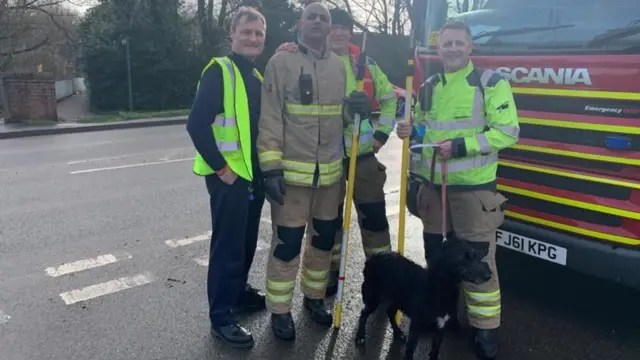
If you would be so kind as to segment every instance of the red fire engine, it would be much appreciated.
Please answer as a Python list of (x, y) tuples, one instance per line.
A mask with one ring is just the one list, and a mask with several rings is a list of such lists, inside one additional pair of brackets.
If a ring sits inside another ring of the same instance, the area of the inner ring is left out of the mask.
[[(434, 46), (439, 29), (449, 17), (462, 20), (470, 26), (474, 43), (472, 60), (476, 66), (496, 70), (510, 80), (518, 109), (521, 132), (519, 143), (500, 154), (498, 189), (509, 199), (505, 222), (496, 236), (500, 246), (585, 273), (640, 289), (640, 3), (626, 0), (603, 1), (599, 0), (486, 0), (466, 1), (426, 0), (412, 16), (414, 20), (414, 39), (419, 45), (414, 50), (413, 88), (417, 89), (432, 74), (443, 71)], [(470, 3), (475, 10), (453, 15), (451, 9), (458, 3)]]

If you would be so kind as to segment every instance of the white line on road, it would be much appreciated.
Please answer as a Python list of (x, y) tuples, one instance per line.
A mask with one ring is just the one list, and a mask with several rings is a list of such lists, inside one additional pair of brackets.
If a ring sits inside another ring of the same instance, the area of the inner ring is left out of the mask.
[(175, 248), (192, 244), (193, 243), (203, 241), (210, 239), (212, 233), (213, 232), (210, 231), (206, 232), (206, 233), (192, 237), (190, 237), (179, 239), (166, 240), (165, 243), (170, 247)]
[(5, 313), (1, 310), (0, 311), (0, 324), (3, 324), (8, 322), (11, 318), (10, 316)]
[(131, 259), (132, 255), (125, 253), (117, 253), (115, 254), (109, 254), (101, 255), (97, 257), (88, 259), (80, 260), (70, 263), (66, 263), (57, 267), (49, 267), (44, 270), (49, 276), (56, 277), (97, 267), (117, 262), (122, 260)]
[[(87, 159), (72, 161), (68, 162), (68, 165), (80, 164), (84, 163), (101, 161), (108, 160), (112, 160), (126, 158), (130, 157), (147, 155), (151, 153), (155, 153), (160, 151), (153, 151), (151, 152), (142, 152), (131, 154), (120, 155), (118, 156), (106, 157)], [(180, 147), (182, 148), (162, 149), (162, 152), (166, 153), (167, 152), (176, 153), (180, 151), (189, 150), (194, 149), (191, 147)], [(160, 160), (166, 160), (164, 157)]]
[(73, 175), (78, 174), (96, 172), (102, 171), (115, 170), (121, 169), (138, 167), (151, 165), (155, 165), (173, 163), (177, 162), (190, 161), (194, 159), (193, 157), (189, 158), (186, 158), (169, 160), (163, 161), (149, 162), (133, 164), (117, 166), (100, 168), (89, 169), (83, 170), (73, 171), (69, 173)]
[(81, 289), (73, 290), (69, 292), (61, 293), (60, 296), (67, 306), (79, 302), (114, 293), (124, 290), (143, 285), (148, 284), (156, 280), (156, 278), (151, 272), (146, 272), (129, 277), (124, 277), (106, 282), (89, 286)]

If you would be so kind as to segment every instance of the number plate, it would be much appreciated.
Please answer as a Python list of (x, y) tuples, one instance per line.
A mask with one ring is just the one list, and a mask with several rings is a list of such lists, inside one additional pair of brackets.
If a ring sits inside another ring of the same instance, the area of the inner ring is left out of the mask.
[(567, 249), (565, 248), (554, 245), (527, 237), (502, 230), (497, 230), (496, 235), (496, 243), (501, 246), (532, 256), (552, 262), (562, 265), (566, 265), (567, 255)]

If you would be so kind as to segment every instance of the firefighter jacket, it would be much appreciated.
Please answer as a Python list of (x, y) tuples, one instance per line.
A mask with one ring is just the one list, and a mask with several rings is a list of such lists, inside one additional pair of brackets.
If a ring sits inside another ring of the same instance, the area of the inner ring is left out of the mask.
[[(366, 60), (364, 84), (364, 90), (369, 97), (373, 110), (380, 106), (380, 117), (374, 129), (371, 123), (370, 119), (362, 119), (358, 144), (358, 156), (373, 153), (373, 139), (377, 140), (384, 144), (387, 140), (394, 126), (395, 120), (397, 101), (394, 89), (387, 77), (373, 59), (367, 56)], [(360, 47), (350, 44), (350, 55), (340, 56), (343, 62), (346, 70), (347, 82), (347, 95), (356, 89), (356, 73)], [(346, 158), (350, 153), (351, 143), (353, 131), (353, 125), (349, 124), (345, 130), (345, 146)]]
[(346, 94), (345, 76), (335, 76), (345, 72), (344, 65), (337, 55), (327, 49), (321, 53), (298, 43), (296, 52), (277, 52), (269, 61), (266, 67), (262, 91), (261, 112), (257, 144), (259, 164), (263, 173), (275, 171), (283, 172), (285, 183), (293, 185), (314, 187), (331, 185), (338, 182), (342, 177), (343, 141), (343, 130), (350, 119), (343, 115), (343, 105)]
[[(517, 111), (509, 82), (499, 74), (491, 70), (475, 68), (470, 60), (466, 67), (454, 73), (437, 74), (429, 78), (420, 88), (419, 99), (414, 116), (414, 135), (424, 125), (422, 143), (429, 144), (445, 140), (452, 140), (453, 159), (447, 160), (447, 186), (464, 189), (495, 189), (498, 160), (498, 151), (509, 147), (517, 142), (519, 137), (519, 125)], [(433, 147), (423, 147), (419, 173), (425, 180), (430, 179), (430, 174), (433, 151)], [(439, 156), (436, 160), (434, 184), (441, 184), (440, 161)]]
[[(251, 122), (247, 94), (243, 78), (238, 68), (229, 57), (212, 58), (201, 74), (203, 74), (213, 65), (218, 62), (222, 71), (223, 87), (223, 112), (216, 115), (211, 128), (217, 147), (230, 169), (240, 177), (249, 181), (253, 180)], [(211, 175), (215, 173), (211, 166), (206, 162), (200, 153), (196, 151), (193, 167), (193, 172), (200, 176)], [(255, 68), (253, 72), (258, 79), (262, 81), (262, 76)], [(196, 89), (200, 89), (200, 81)]]

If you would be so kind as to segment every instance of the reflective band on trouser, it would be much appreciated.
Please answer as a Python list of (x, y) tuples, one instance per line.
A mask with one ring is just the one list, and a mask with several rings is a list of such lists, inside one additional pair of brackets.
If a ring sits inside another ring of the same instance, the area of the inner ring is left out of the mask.
[(301, 273), (301, 282), (303, 291), (305, 294), (316, 293), (323, 294), (326, 288), (328, 277), (328, 270), (314, 270), (310, 269), (305, 265), (303, 265)]
[(391, 249), (391, 245), (386, 245), (382, 246), (374, 248), (373, 248), (364, 247), (365, 257), (368, 258), (372, 255), (383, 251), (390, 251)]
[(500, 301), (501, 299), (500, 290), (497, 290), (489, 292), (470, 292), (465, 289), (464, 292), (466, 299), (468, 316), (475, 317), (480, 319), (487, 318), (492, 318), (499, 317), (501, 313), (501, 306)]
[[(313, 181), (316, 168), (316, 164), (290, 160), (283, 160), (284, 178), (287, 183), (303, 185), (309, 186), (313, 185)], [(319, 164), (319, 185), (324, 186), (337, 183), (342, 178), (342, 171), (343, 167), (342, 163), (342, 159), (337, 159), (328, 164)]]
[(313, 104), (309, 105), (295, 104), (287, 103), (286, 108), (288, 113), (294, 115), (302, 115), (325, 116), (334, 116), (342, 114), (342, 105), (321, 105)]
[[(341, 240), (342, 242), (342, 230), (341, 228), (338, 232), (340, 236), (341, 237), (337, 240), (340, 241), (334, 245), (332, 249), (332, 269), (335, 270), (339, 269), (339, 265), (341, 257), (342, 245)], [(336, 266), (333, 265), (338, 265)]]
[(294, 292), (295, 286), (295, 281), (280, 281), (280, 282), (267, 279), (266, 290), (266, 297), (267, 301), (273, 304), (282, 305), (290, 307), (292, 300)]

